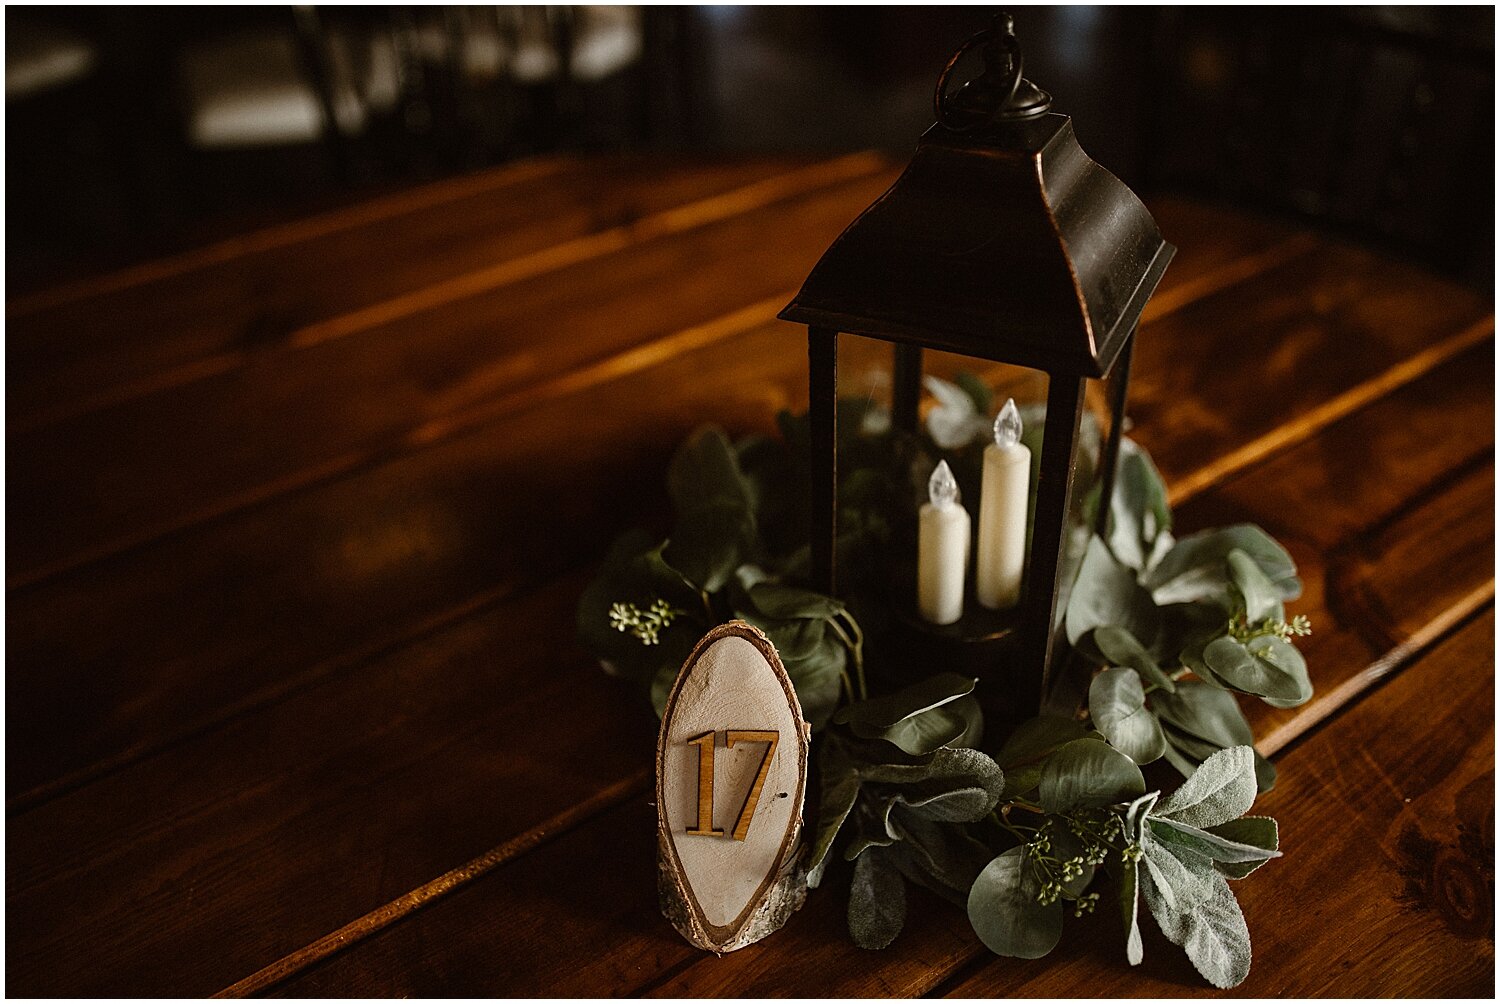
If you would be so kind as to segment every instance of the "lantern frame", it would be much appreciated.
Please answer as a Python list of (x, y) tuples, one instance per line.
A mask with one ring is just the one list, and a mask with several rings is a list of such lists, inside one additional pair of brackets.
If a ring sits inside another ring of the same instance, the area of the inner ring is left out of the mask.
[[(1174, 252), (1130, 189), (1082, 153), (1067, 117), (1049, 112), (1050, 97), (1021, 76), (1022, 60), (1009, 17), (1003, 15), (955, 52), (940, 76), (934, 101), (938, 121), (923, 135), (907, 171), (829, 247), (781, 318), (807, 325), (812, 456), (812, 568), (815, 587), (836, 596), (838, 334), (854, 334), (893, 342), (893, 427), (915, 435), (924, 348), (1039, 369), (1048, 375), (1047, 408), (1017, 634), (1020, 659), (1014, 702), (1034, 714), (1052, 677), (1065, 544), (1087, 381), (1114, 376), (1095, 531), (1107, 531), (1137, 323)], [(985, 71), (951, 96), (946, 85), (961, 57), (973, 49), (984, 54)]]

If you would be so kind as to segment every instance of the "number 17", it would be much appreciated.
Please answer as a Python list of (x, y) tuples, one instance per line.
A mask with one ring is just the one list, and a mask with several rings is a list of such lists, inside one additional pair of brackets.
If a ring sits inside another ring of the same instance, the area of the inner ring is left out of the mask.
[[(756, 776), (736, 821), (732, 835), (735, 840), (744, 841), (756, 809), (779, 739), (779, 732), (763, 730), (727, 730), (725, 734), (725, 748), (733, 748), (736, 742), (764, 742), (769, 744), (759, 766)], [(695, 745), (699, 747), (698, 765), (699, 781), (697, 826), (685, 829), (688, 835), (723, 836), (724, 830), (713, 828), (713, 796), (715, 776), (715, 731), (709, 731), (688, 741), (688, 745)]]

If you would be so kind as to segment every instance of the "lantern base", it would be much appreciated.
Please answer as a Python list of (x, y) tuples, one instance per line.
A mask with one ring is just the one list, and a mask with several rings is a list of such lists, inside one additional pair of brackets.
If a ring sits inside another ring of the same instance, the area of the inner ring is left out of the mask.
[[(980, 605), (971, 588), (966, 598), (964, 613), (954, 624), (938, 625), (926, 621), (918, 611), (914, 588), (892, 589), (888, 595), (892, 617), (891, 646), (899, 664), (918, 676), (947, 670), (979, 679), (975, 694), (986, 717), (985, 735), (1007, 735), (1015, 726), (1039, 713), (1042, 679), (1041, 667), (1022, 665), (1023, 655), (1020, 643), (1023, 607), (995, 611)], [(901, 581), (915, 582), (914, 567)]]

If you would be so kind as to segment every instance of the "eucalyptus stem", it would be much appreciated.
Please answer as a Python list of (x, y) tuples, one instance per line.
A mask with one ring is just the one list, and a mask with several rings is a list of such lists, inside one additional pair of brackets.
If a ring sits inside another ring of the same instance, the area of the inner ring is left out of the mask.
[[(858, 695), (861, 700), (869, 698), (864, 668), (863, 653), (863, 632), (846, 610), (827, 618), (827, 623), (848, 650), (854, 663), (858, 682)], [(840, 622), (840, 617), (850, 630), (846, 631)]]
[(1037, 829), (1029, 827), (1023, 828), (1010, 822), (1008, 817), (1004, 817), (999, 813), (991, 811), (987, 818), (1004, 831), (1013, 836), (1023, 844), (1028, 843), (1030, 839), (1024, 830), (1029, 829), (1034, 833)]

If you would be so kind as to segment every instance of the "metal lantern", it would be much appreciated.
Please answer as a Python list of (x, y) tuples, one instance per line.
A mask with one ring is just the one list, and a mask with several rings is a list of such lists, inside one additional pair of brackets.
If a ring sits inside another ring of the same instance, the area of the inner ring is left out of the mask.
[[(816, 585), (833, 595), (838, 587), (835, 567), (837, 336), (843, 332), (894, 342), (893, 425), (914, 433), (924, 347), (1045, 371), (1048, 375), (1047, 407), (1026, 578), (1014, 636), (1024, 677), (1014, 698), (1035, 713), (1052, 667), (1063, 550), (1086, 381), (1115, 375), (1110, 402), (1112, 415), (1102, 460), (1099, 530), (1109, 511), (1133, 340), (1138, 319), (1174, 253), (1141, 201), (1119, 180), (1091, 160), (1077, 144), (1069, 117), (1050, 112), (1050, 96), (1023, 78), (1021, 57), (1009, 16), (1003, 15), (957, 50), (939, 78), (934, 100), (937, 122), (922, 136), (910, 165), (890, 189), (851, 224), (821, 258), (780, 318), (808, 325), (811, 432), (813, 441), (812, 554)], [(948, 82), (963, 56), (975, 49), (983, 57), (983, 73), (951, 94)]]

